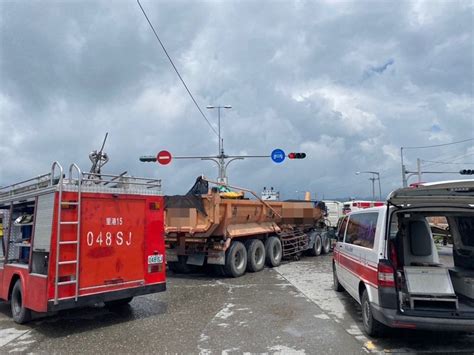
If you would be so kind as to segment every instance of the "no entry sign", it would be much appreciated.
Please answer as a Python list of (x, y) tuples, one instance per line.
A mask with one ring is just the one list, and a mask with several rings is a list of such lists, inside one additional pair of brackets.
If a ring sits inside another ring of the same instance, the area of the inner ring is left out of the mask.
[(172, 159), (172, 156), (170, 152), (165, 150), (161, 150), (157, 155), (157, 161), (159, 164), (166, 165), (170, 163)]

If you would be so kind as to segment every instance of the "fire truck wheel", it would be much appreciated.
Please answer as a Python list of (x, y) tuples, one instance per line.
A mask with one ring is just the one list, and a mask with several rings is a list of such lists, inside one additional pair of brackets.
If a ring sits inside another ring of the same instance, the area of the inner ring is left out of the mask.
[(279, 238), (273, 236), (268, 238), (265, 244), (266, 258), (266, 262), (267, 266), (272, 267), (276, 267), (280, 265), (282, 258), (282, 247), (281, 242)]
[(24, 307), (23, 302), (23, 293), (21, 284), (21, 280), (17, 280), (13, 288), (11, 296), (11, 309), (13, 320), (17, 323), (22, 324), (30, 321), (31, 317), (31, 310)]
[(253, 239), (246, 243), (247, 251), (247, 271), (254, 272), (259, 272), (264, 268), (265, 264), (265, 249), (264, 245), (262, 241), (258, 239)]
[(247, 251), (243, 243), (238, 241), (234, 241), (226, 252), (225, 271), (228, 276), (236, 278), (241, 276), (245, 273), (247, 265)]
[(133, 299), (133, 297), (130, 297), (126, 298), (117, 300), (104, 302), (105, 306), (109, 308), (116, 308), (125, 306), (129, 304)]
[(309, 255), (314, 256), (318, 256), (321, 254), (322, 250), (322, 239), (320, 235), (318, 233), (315, 237), (314, 243), (312, 248), (308, 250)]
[(325, 254), (329, 253), (330, 251), (330, 239), (326, 236), (328, 235), (323, 235), (322, 238), (322, 253)]

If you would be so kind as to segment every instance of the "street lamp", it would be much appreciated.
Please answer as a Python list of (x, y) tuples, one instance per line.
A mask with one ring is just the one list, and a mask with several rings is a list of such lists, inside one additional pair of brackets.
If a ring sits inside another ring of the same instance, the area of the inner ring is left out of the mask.
[(210, 109), (217, 109), (218, 111), (218, 129), (219, 151), (219, 155), (222, 155), (223, 153), (223, 143), (221, 140), (221, 133), (220, 114), (220, 110), (223, 109), (230, 109), (233, 107), (229, 105), (221, 106), (217, 106), (209, 105), (205, 108)]
[(374, 202), (375, 200), (375, 181), (378, 180), (379, 192), (379, 200), (381, 200), (382, 199), (381, 190), (380, 174), (379, 172), (371, 171), (359, 171), (355, 174), (358, 175), (364, 173), (368, 173), (374, 175), (368, 180), (371, 180), (372, 184), (372, 195)]
[(220, 113), (221, 109), (230, 109), (233, 107), (229, 105), (221, 106), (217, 106), (209, 105), (205, 108), (210, 109), (217, 109), (218, 111), (218, 144), (219, 154), (217, 158), (218, 158), (219, 172), (218, 182), (227, 183), (226, 172), (226, 168), (225, 159), (226, 157), (224, 153), (223, 141), (221, 138), (221, 132)]

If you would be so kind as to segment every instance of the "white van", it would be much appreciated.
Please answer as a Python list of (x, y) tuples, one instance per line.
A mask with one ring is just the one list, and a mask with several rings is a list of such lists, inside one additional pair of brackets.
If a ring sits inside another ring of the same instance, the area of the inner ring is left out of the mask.
[[(337, 233), (338, 242), (334, 251), (333, 264), (334, 288), (338, 291), (345, 290), (361, 304), (364, 329), (368, 335), (379, 335), (386, 327), (420, 329), (467, 331), (474, 331), (474, 179), (461, 181), (426, 184), (413, 188), (405, 188), (394, 191), (389, 197), (386, 205), (353, 212), (347, 215), (339, 226)], [(446, 246), (435, 244), (428, 219), (443, 216), (448, 222), (453, 244)]]
[(339, 201), (329, 200), (323, 200), (324, 203), (327, 209), (327, 214), (326, 219), (328, 220), (331, 227), (336, 227), (338, 222), (339, 218), (343, 216), (343, 203)]

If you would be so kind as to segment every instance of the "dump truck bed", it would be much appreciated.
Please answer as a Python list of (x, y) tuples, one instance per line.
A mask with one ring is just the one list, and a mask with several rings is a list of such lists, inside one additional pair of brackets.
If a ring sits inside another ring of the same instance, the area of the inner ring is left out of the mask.
[[(170, 237), (182, 234), (195, 238), (224, 237), (236, 238), (251, 235), (280, 232), (286, 226), (298, 226), (311, 225), (322, 218), (322, 212), (320, 208), (315, 208), (313, 202), (307, 201), (290, 202), (280, 201), (266, 201), (242, 199), (228, 199), (220, 197), (219, 193), (212, 193), (194, 198), (183, 196), (181, 200), (176, 196), (167, 200), (165, 220), (166, 235)], [(183, 199), (190, 203), (181, 203)]]

